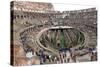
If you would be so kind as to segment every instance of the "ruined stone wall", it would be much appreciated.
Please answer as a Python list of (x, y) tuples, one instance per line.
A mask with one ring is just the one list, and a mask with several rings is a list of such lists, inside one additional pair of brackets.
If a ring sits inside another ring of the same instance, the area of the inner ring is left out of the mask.
[[(60, 21), (56, 20), (57, 16), (62, 15), (66, 15), (63, 21), (63, 25), (68, 26), (74, 27), (80, 30), (81, 31), (85, 32), (87, 35), (88, 33), (88, 35), (91, 40), (92, 37), (90, 36), (95, 35), (93, 36), (95, 43), (96, 41), (95, 42), (96, 36), (98, 34), (94, 33), (97, 32), (97, 11), (95, 10), (91, 11), (93, 10), (90, 11), (82, 12), (76, 12), (76, 11), (74, 12), (70, 11), (72, 12), (60, 13), (43, 13), (29, 12), (15, 11), (14, 12), (13, 18), (14, 28), (13, 30), (16, 32), (20, 31), (22, 29), (30, 26), (37, 25), (37, 26), (39, 25), (43, 25), (45, 27), (46, 24), (48, 24), (48, 26), (54, 26), (55, 23)], [(88, 42), (92, 42), (94, 41), (90, 41)], [(16, 36), (15, 38), (17, 38)]]
[(35, 11), (54, 11), (53, 5), (50, 3), (46, 3), (38, 2), (34, 2), (20, 1), (12, 1), (13, 4), (12, 5), (11, 9), (13, 10), (26, 11), (30, 12)]
[[(77, 11), (77, 12), (76, 11), (75, 12), (70, 12), (67, 17), (67, 15), (64, 23), (65, 25), (71, 26), (79, 29), (80, 31), (82, 31), (83, 33), (86, 33), (87, 35), (90, 38), (88, 39), (88, 45), (96, 45), (97, 44), (97, 41), (96, 41), (97, 40), (97, 33), (96, 32), (97, 32), (97, 11), (95, 9), (92, 9), (92, 10), (90, 9), (89, 10), (84, 10), (84, 11)], [(89, 11), (89, 10), (91, 10)], [(68, 13), (68, 12), (67, 13)]]

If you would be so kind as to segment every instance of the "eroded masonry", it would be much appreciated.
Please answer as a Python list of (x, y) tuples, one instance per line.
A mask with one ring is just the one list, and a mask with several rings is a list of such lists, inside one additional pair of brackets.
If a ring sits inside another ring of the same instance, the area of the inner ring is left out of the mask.
[(12, 2), (11, 3), (11, 37), (11, 64), (14, 65), (25, 65), (44, 64), (51, 64), (75, 62), (79, 62), (96, 61), (97, 59), (97, 12), (96, 8), (91, 8), (80, 10), (67, 11), (67, 10), (62, 12), (58, 11), (56, 11), (51, 3), (46, 3), (32, 2), (14, 1)]

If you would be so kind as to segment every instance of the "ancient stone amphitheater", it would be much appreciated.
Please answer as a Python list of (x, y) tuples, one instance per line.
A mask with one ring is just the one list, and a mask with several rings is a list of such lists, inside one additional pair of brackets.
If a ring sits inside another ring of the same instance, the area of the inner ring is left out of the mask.
[[(76, 58), (78, 62), (91, 61), (90, 59), (91, 57), (89, 53), (89, 48), (95, 48), (93, 49), (97, 50), (97, 12), (96, 8), (90, 8), (81, 10), (65, 11), (61, 12), (59, 11), (55, 11), (53, 5), (50, 3), (29, 2), (18, 1), (15, 1), (11, 2), (11, 65), (28, 65), (41, 64), (45, 64), (58, 63), (57, 60), (60, 63), (67, 63), (66, 60), (62, 59), (62, 57), (60, 58), (60, 50), (64, 48), (70, 48), (70, 49), (74, 56), (78, 57)], [(31, 55), (31, 51), (32, 53), (32, 58)], [(63, 58), (66, 58), (65, 55)], [(93, 60), (96, 61), (97, 59)], [(30, 54), (27, 53), (30, 52)], [(42, 59), (41, 57), (42, 55)], [(62, 56), (62, 53), (61, 55)]]

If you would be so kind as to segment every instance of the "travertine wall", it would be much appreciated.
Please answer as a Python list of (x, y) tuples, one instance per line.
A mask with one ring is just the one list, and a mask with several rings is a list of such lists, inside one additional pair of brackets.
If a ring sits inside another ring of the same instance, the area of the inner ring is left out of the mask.
[[(49, 11), (53, 11), (54, 9), (52, 4), (50, 3), (45, 3), (35, 2), (21, 1), (13, 1), (12, 4), (13, 2), (12, 7), (11, 9), (14, 10), (26, 11), (30, 12), (35, 11), (42, 11), (46, 10)], [(14, 6), (13, 7), (13, 5), (14, 5)]]

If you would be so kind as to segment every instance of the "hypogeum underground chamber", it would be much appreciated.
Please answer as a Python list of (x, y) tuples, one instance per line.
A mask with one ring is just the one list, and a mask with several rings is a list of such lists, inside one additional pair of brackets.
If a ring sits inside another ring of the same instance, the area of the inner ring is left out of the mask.
[(73, 48), (79, 46), (84, 46), (85, 38), (84, 34), (80, 31), (79, 30), (72, 27), (66, 26), (55, 26), (57, 27), (53, 27), (47, 28), (41, 31), (39, 35), (41, 35), (39, 37), (39, 41), (41, 44), (41, 45), (47, 49), (49, 49), (53, 50), (53, 49), (57, 51), (61, 50), (59, 49), (68, 48)]

